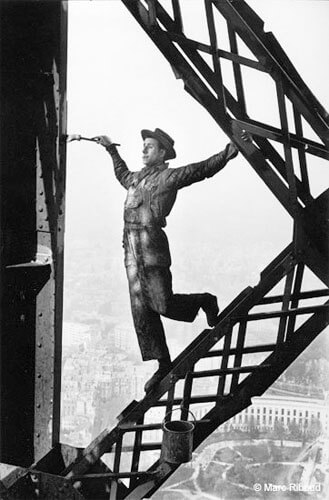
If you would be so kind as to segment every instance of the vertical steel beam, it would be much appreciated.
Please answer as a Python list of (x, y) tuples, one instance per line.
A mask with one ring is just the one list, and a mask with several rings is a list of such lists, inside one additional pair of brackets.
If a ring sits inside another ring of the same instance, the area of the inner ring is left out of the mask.
[(60, 424), (61, 353), (62, 320), (63, 274), (64, 214), (65, 170), (66, 155), (65, 144), (61, 139), (66, 133), (66, 60), (67, 6), (66, 2), (58, 2), (54, 20), (56, 24), (56, 47), (51, 64), (52, 76), (52, 84), (45, 88), (43, 96), (43, 105), (46, 110), (46, 116), (40, 116), (37, 139), (38, 152), (37, 161), (37, 234), (39, 247), (50, 254), (52, 276), (37, 296), (36, 309), (35, 402), (34, 437), (34, 449), (35, 459), (39, 459), (53, 446), (59, 442)]
[(157, 22), (156, 5), (154, 0), (146, 0), (148, 7), (148, 16), (149, 26), (151, 27), (155, 26)]
[[(142, 442), (143, 431), (141, 430), (136, 430), (133, 448), (132, 461), (131, 468), (131, 472), (135, 472), (138, 471), (140, 457), (140, 453), (141, 453), (140, 449)], [(135, 487), (136, 485), (136, 478), (131, 477), (133, 478), (130, 479), (129, 488), (131, 489)], [(137, 425), (142, 425), (144, 422), (144, 415), (142, 415), (136, 422)]]
[[(305, 194), (310, 195), (310, 188), (308, 174), (307, 170), (307, 166), (305, 150), (303, 147), (298, 148), (298, 153), (300, 165), (302, 185), (304, 190)], [(294, 118), (296, 133), (298, 137), (303, 137), (303, 130), (301, 116), (297, 109), (295, 105), (293, 105)]]
[[(242, 321), (239, 325), (238, 335), (236, 347), (237, 352), (234, 358), (234, 367), (242, 367), (243, 351), (244, 347), (247, 328), (247, 323), (246, 321)], [(239, 373), (235, 373), (232, 377), (231, 390), (230, 392), (234, 393), (239, 383)]]
[[(281, 311), (287, 311), (289, 308), (290, 299), (294, 277), (294, 269), (292, 269), (287, 275), (285, 279), (285, 285), (282, 303)], [(285, 339), (286, 326), (288, 319), (285, 315), (280, 318), (277, 339), (277, 348), (284, 343)]]
[(180, 4), (179, 0), (172, 0), (172, 4), (176, 29), (177, 32), (182, 32), (183, 34), (183, 22), (181, 12)]
[(190, 371), (188, 371), (185, 378), (184, 385), (183, 395), (181, 407), (181, 420), (187, 420), (188, 418), (188, 413), (190, 406), (190, 401), (192, 392), (193, 380), (193, 376), (194, 366), (193, 364)]
[(1, 4), (1, 96), (6, 104), (1, 125), (2, 161), (1, 176), (2, 196), (1, 225), (2, 237), (1, 258), (1, 278), (2, 310), (6, 312), (1, 319), (1, 376), (0, 389), (2, 402), (0, 420), (0, 460), (19, 465), (27, 466), (43, 457), (59, 439), (60, 417), (61, 337), (62, 312), (65, 167), (65, 143), (59, 140), (66, 132), (66, 35), (67, 9), (65, 1), (13, 2), (4, 0)]
[[(291, 301), (291, 309), (297, 309), (299, 304), (299, 299), (298, 297), (301, 291), (302, 284), (304, 271), (304, 267), (305, 267), (303, 263), (299, 263), (297, 266), (294, 286), (293, 291), (293, 297)], [(292, 336), (295, 330), (296, 318), (296, 314), (292, 314), (288, 319), (287, 332), (287, 341)]]
[[(233, 62), (233, 69), (236, 88), (237, 96), (238, 101), (242, 111), (241, 116), (247, 116), (246, 103), (243, 86), (242, 73), (240, 64)], [(227, 23), (228, 32), (230, 44), (231, 53), (238, 54), (238, 47), (236, 34), (232, 27)]]
[[(229, 331), (227, 333), (224, 338), (224, 343), (222, 359), (220, 369), (224, 370), (228, 367), (229, 357), (229, 353), (231, 345), (232, 335), (232, 326)], [(219, 377), (219, 378), (217, 390), (217, 396), (223, 396), (224, 394), (225, 388), (226, 376), (225, 374)]]
[(226, 106), (222, 75), (219, 57), (218, 56), (218, 51), (216, 30), (213, 9), (211, 0), (205, 0), (206, 15), (210, 41), (211, 51), (213, 63), (214, 70), (216, 78), (216, 82), (215, 84), (221, 113), (225, 114)]

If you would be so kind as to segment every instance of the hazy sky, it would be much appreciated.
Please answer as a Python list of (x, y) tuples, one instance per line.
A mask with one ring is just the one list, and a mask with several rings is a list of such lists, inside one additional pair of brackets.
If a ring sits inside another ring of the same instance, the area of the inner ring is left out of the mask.
[[(142, 167), (140, 129), (161, 127), (175, 139), (177, 159), (171, 162), (171, 166), (179, 166), (203, 159), (224, 148), (228, 139), (206, 111), (184, 91), (182, 80), (176, 80), (168, 62), (119, 0), (69, 1), (68, 132), (91, 136), (105, 133), (121, 144), (120, 152), (130, 168), (136, 170)], [(205, 252), (205, 259), (210, 257), (209, 251), (231, 254), (233, 248), (244, 256), (258, 244), (260, 250), (259, 271), (290, 241), (292, 233), (291, 219), (258, 177), (245, 159), (240, 155), (214, 178), (185, 189), (180, 192), (175, 206), (168, 220), (168, 233), (175, 266), (179, 269), (180, 259), (187, 259), (191, 248)], [(66, 238), (67, 258), (70, 258), (70, 246), (77, 239), (89, 240), (90, 245), (106, 245), (114, 256), (121, 255), (122, 209), (125, 192), (114, 177), (110, 157), (102, 147), (86, 142), (74, 142), (68, 145)], [(248, 2), (265, 22), (265, 31), (272, 31), (310, 88), (325, 107), (329, 108), (328, 82), (329, 78), (328, 48), (329, 44), (329, 2), (320, 0), (252, 0)], [(270, 77), (249, 69), (245, 69), (248, 109), (253, 118), (277, 125), (278, 118), (274, 103), (275, 89)], [(198, 0), (182, 0), (183, 13), (187, 15), (186, 36), (206, 42), (205, 17), (200, 15), (205, 3)], [(326, 162), (311, 158), (310, 168), (315, 193), (320, 193), (328, 184), (329, 177)], [(229, 87), (231, 79), (229, 64), (225, 62), (224, 77)], [(181, 278), (177, 270), (176, 283)]]

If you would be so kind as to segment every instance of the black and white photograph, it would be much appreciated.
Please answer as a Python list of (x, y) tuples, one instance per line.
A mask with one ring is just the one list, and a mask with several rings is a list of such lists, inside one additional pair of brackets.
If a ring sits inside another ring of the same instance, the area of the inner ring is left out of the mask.
[(0, 228), (1, 232), (0, 309), (0, 498), (4, 500), (69, 499), (80, 500), (259, 500), (326, 500), (329, 496), (329, 258), (329, 93), (329, 0), (0, 0), (0, 89), (1, 101)]

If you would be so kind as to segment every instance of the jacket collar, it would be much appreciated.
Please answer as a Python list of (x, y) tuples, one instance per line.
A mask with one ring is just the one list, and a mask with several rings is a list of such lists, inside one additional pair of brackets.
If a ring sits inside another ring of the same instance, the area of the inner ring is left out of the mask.
[(149, 167), (147, 166), (143, 167), (140, 171), (140, 175), (139, 176), (141, 181), (145, 176), (158, 172), (161, 172), (166, 169), (168, 168), (169, 164), (167, 163), (162, 163), (162, 164), (154, 166)]

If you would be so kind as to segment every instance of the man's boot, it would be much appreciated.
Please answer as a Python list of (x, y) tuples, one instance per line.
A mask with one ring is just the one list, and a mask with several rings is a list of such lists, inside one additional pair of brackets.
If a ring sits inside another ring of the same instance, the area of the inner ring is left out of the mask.
[(172, 366), (172, 365), (171, 361), (169, 356), (168, 358), (162, 358), (158, 360), (159, 364), (159, 368), (158, 369), (153, 375), (146, 383), (144, 387), (145, 392), (150, 392), (167, 374), (170, 370)]
[(213, 295), (209, 293), (203, 293), (202, 296), (201, 307), (205, 313), (206, 314), (207, 322), (210, 327), (214, 327), (218, 322), (219, 309), (216, 296)]

